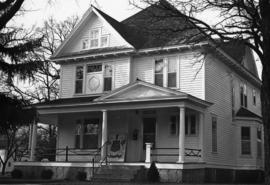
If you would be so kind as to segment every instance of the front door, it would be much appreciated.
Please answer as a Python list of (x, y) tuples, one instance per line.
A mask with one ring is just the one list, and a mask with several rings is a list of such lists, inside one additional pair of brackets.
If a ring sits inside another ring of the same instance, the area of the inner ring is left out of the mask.
[(145, 145), (146, 147), (145, 143), (152, 143), (153, 145), (153, 147), (155, 147), (156, 135), (156, 118), (151, 117), (149, 118), (143, 118), (143, 148), (145, 151)]

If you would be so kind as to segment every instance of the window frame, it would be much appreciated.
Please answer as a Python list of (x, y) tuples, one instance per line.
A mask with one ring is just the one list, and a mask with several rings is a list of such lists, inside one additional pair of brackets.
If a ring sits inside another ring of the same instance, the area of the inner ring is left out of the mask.
[[(170, 115), (169, 118), (169, 136), (179, 136), (179, 115)], [(175, 123), (175, 133), (172, 133), (172, 125), (174, 125)], [(172, 118), (175, 118), (175, 122), (172, 122)]]
[(246, 108), (247, 108), (248, 101), (247, 103), (248, 100), (247, 99), (247, 85), (243, 83), (241, 83), (240, 86), (240, 106)]
[[(114, 64), (113, 66), (112, 62), (106, 62), (108, 63), (103, 63), (102, 67), (103, 69), (103, 92), (108, 92), (113, 90), (113, 83), (114, 69)], [(105, 90), (105, 78), (110, 78), (111, 84), (111, 86), (110, 90)], [(104, 73), (106, 73), (106, 65), (112, 66), (111, 67), (112, 72), (111, 70), (111, 76), (108, 76)]]
[[(86, 65), (79, 65), (75, 66), (75, 82), (74, 87), (75, 85), (74, 90), (74, 94), (82, 94), (84, 93), (84, 89), (85, 75), (85, 68), (84, 66)], [(81, 67), (82, 69), (82, 74), (83, 72), (82, 77), (81, 79), (77, 79), (77, 69)], [(77, 82), (80, 81), (81, 81), (82, 85), (81, 83), (81, 92), (77, 92)]]
[(262, 151), (263, 153), (262, 146), (263, 148), (262, 143), (262, 127), (258, 127), (257, 130), (257, 158), (260, 158), (261, 160), (262, 156)]
[[(89, 35), (89, 49), (93, 49), (101, 47), (100, 46), (100, 42), (101, 38), (100, 40), (101, 36), (101, 28), (94, 28), (90, 30)], [(92, 38), (92, 34), (95, 30), (96, 31), (98, 32), (97, 37), (98, 38)], [(92, 46), (91, 44), (93, 40), (97, 40), (97, 46)]]
[[(251, 138), (251, 127), (249, 126), (241, 126), (240, 129), (241, 129), (240, 133), (241, 145), (241, 155), (244, 156), (251, 156), (252, 154)], [(248, 129), (249, 131), (249, 138), (247, 139), (243, 139), (243, 129)], [(244, 152), (244, 147), (245, 149), (244, 145), (247, 144), (248, 142), (248, 147), (249, 151), (247, 154), (245, 150)]]
[[(156, 74), (161, 74), (162, 76), (162, 85), (161, 87), (171, 88), (172, 89), (179, 89), (179, 85), (180, 79), (179, 80), (180, 74), (179, 59), (179, 55), (169, 55), (167, 56), (163, 56), (155, 58), (154, 57), (153, 64), (153, 84), (154, 84), (158, 86), (161, 86), (156, 84)], [(177, 74), (175, 76), (176, 79), (175, 80), (176, 84), (175, 87), (170, 87), (169, 84), (168, 79), (169, 81), (169, 73), (173, 73)], [(163, 60), (163, 66), (162, 73), (156, 73), (156, 61), (158, 61), (159, 60)], [(169, 64), (170, 58), (174, 58), (175, 60), (175, 65), (176, 71), (174, 72), (169, 72)]]
[[(198, 119), (196, 114), (194, 113), (190, 113), (192, 114), (186, 114), (185, 117), (185, 136), (189, 136), (191, 137), (198, 136), (199, 133), (197, 132), (199, 132), (198, 127)], [(192, 117), (194, 116), (195, 120), (195, 133), (191, 133), (192, 129), (192, 125), (191, 118)]]
[(254, 106), (258, 105), (257, 104), (257, 98), (256, 94), (257, 94), (255, 89), (253, 89), (252, 92), (252, 101)]
[(218, 132), (217, 125), (218, 127), (217, 121), (218, 123), (217, 116), (211, 116), (211, 138), (212, 136), (211, 141), (211, 147), (212, 153), (218, 153), (218, 142), (217, 138)]

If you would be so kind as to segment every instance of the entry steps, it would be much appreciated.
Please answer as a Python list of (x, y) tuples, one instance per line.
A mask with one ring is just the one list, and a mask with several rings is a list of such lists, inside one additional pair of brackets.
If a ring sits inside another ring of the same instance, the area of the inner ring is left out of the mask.
[(122, 182), (139, 181), (144, 178), (144, 166), (133, 166), (115, 165), (109, 165), (105, 166), (101, 166), (97, 171), (92, 179), (92, 181), (105, 182)]

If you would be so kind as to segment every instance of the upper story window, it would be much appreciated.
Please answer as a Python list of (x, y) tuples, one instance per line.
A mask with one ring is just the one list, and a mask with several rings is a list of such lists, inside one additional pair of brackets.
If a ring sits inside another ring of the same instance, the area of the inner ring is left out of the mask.
[(159, 86), (165, 87), (169, 87), (176, 88), (177, 86), (177, 58), (175, 57), (168, 57), (164, 58), (155, 60), (155, 76), (154, 83)]
[(102, 64), (91, 64), (87, 65), (87, 73), (101, 72), (102, 70)]
[(262, 130), (260, 126), (258, 129), (257, 127), (257, 157), (260, 158), (262, 157)]
[(255, 107), (257, 102), (256, 101), (256, 90), (254, 88), (252, 92), (252, 98), (253, 104)]
[(93, 48), (108, 47), (109, 45), (109, 34), (102, 34), (102, 28), (96, 28), (91, 30), (90, 29), (89, 37), (86, 37), (82, 39), (82, 49), (89, 49)]
[(76, 68), (75, 83), (75, 93), (78, 94), (82, 93), (83, 91), (83, 81), (84, 71), (84, 67), (82, 66), (77, 66)]
[(241, 84), (240, 87), (240, 105), (243, 107), (247, 108), (247, 89), (246, 84)]
[(113, 68), (112, 70), (112, 65), (108, 64), (105, 64), (104, 67), (104, 91), (111, 91), (112, 89), (112, 74)]

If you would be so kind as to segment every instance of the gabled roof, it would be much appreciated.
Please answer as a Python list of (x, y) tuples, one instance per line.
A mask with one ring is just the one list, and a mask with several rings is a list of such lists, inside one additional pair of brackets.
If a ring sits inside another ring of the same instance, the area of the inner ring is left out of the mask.
[(243, 107), (241, 107), (238, 111), (235, 116), (237, 117), (248, 118), (257, 118), (262, 119), (262, 117), (258, 115)]

